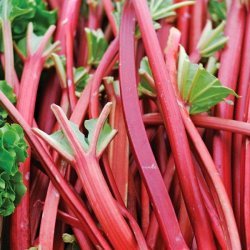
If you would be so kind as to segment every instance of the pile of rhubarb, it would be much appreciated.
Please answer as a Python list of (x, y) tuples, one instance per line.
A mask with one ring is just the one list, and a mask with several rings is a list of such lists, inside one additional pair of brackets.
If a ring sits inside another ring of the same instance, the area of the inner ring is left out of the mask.
[(228, 0), (0, 0), (0, 217), (1, 249), (11, 250), (116, 249), (120, 250), (141, 249), (161, 250), (166, 249), (225, 249), (229, 250), (250, 249), (250, 34), (250, 14), (248, 1)]

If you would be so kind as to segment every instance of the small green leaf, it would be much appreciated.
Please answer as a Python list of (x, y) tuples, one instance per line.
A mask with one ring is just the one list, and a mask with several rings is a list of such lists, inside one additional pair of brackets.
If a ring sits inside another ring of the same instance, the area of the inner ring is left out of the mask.
[(16, 95), (15, 95), (13, 90), (11, 86), (7, 84), (7, 82), (3, 80), (0, 80), (0, 89), (5, 95), (9, 100), (11, 103), (15, 103), (16, 101)]
[(228, 37), (225, 37), (223, 31), (225, 26), (225, 22), (223, 21), (222, 20), (221, 24), (214, 29), (212, 27), (212, 23), (209, 19), (201, 35), (200, 39), (198, 43), (197, 48), (202, 57), (209, 57), (211, 56), (216, 52), (224, 47), (228, 40)]
[(208, 8), (212, 21), (216, 23), (217, 25), (222, 22), (222, 21), (226, 19), (226, 11), (227, 13), (226, 6), (226, 1), (224, 0), (220, 1), (216, 0), (209, 0), (208, 4)]
[[(13, 90), (11, 86), (7, 84), (7, 82), (3, 80), (0, 80), (0, 89), (10, 101), (14, 104), (16, 101), (16, 97)], [(7, 119), (8, 114), (1, 106), (0, 108), (0, 126), (2, 126), (5, 122), (6, 117)]]
[(26, 191), (26, 187), (23, 183), (22, 175), (18, 169), (18, 164), (24, 161), (27, 157), (27, 144), (24, 139), (24, 134), (22, 129), (19, 125), (15, 124), (11, 125), (7, 123), (2, 127), (0, 129), (0, 215), (7, 216), (14, 212), (15, 207), (20, 201)]
[(1, 182), (0, 189), (0, 215), (3, 216), (7, 216), (13, 213), (16, 205), (17, 206), (18, 205), (26, 191), (26, 188), (24, 184), (23, 185), (22, 174), (19, 172), (13, 175), (9, 175), (7, 172), (3, 171), (0, 170), (0, 184)]
[(88, 63), (89, 65), (98, 66), (98, 65), (104, 54), (108, 46), (108, 44), (104, 37), (104, 35), (101, 29), (96, 30), (92, 30), (88, 28), (85, 28), (86, 36), (87, 36), (88, 54)]
[(120, 25), (122, 10), (124, 5), (124, 1), (115, 1), (114, 5), (114, 9), (113, 14), (116, 24), (118, 30), (120, 26)]
[[(102, 129), (98, 139), (97, 146), (97, 155), (98, 155), (102, 152), (103, 152), (115, 135), (117, 131), (113, 129), (112, 128), (108, 123), (105, 123)], [(92, 119), (90, 120), (86, 120), (84, 124), (86, 129), (88, 130), (88, 139), (89, 145), (92, 140), (94, 131), (95, 131), (96, 126), (97, 122), (97, 119)]]
[(24, 136), (22, 128), (18, 125), (16, 124), (9, 125), (11, 124), (6, 123), (3, 127), (0, 128), (0, 169), (4, 170), (10, 174), (14, 174), (17, 172), (18, 168), (18, 163), (22, 162), (26, 159), (27, 155), (27, 146), (28, 148), (26, 141), (24, 140)]
[[(34, 33), (32, 33), (31, 42), (31, 50), (32, 54), (35, 53), (39, 46), (43, 38), (43, 36), (38, 36)], [(19, 51), (19, 53), (21, 53), (25, 58), (27, 55), (27, 50), (26, 52), (27, 46), (27, 37), (25, 37), (19, 41), (17, 45), (17, 47)]]
[(76, 242), (76, 240), (75, 236), (67, 233), (64, 233), (62, 236), (63, 241), (64, 243), (68, 243), (72, 244)]
[(156, 97), (156, 93), (154, 88), (155, 87), (150, 84), (148, 79), (149, 77), (152, 78), (152, 73), (150, 67), (149, 62), (147, 57), (145, 57), (141, 60), (139, 72), (140, 78), (140, 84), (139, 82), (138, 88), (139, 96), (145, 95), (148, 96), (152, 97)]
[(204, 69), (202, 65), (192, 64), (189, 59), (183, 47), (181, 47), (179, 56), (178, 69), (178, 85), (181, 96), (183, 100), (188, 106), (190, 114), (194, 114), (208, 111), (211, 107), (222, 101), (229, 95), (233, 95), (237, 97), (237, 94), (231, 89), (225, 87), (221, 85), (220, 81), (213, 75)]
[(87, 70), (83, 67), (79, 67), (74, 70), (74, 82), (76, 86), (76, 92), (78, 96), (82, 91), (83, 91), (87, 84), (90, 77), (90, 75), (89, 75)]
[[(84, 151), (87, 152), (92, 139), (93, 135), (96, 125), (97, 119), (93, 119), (89, 120), (86, 120), (84, 124), (86, 129), (88, 130), (88, 134), (87, 138), (79, 129), (77, 125), (72, 122), (70, 122), (71, 129), (72, 129), (75, 135), (78, 139)], [(98, 142), (97, 145), (97, 154), (100, 154), (105, 149), (116, 133), (116, 130), (112, 129), (110, 125), (106, 123), (103, 128), (99, 136)], [(67, 139), (61, 130), (60, 130), (50, 135), (50, 139), (55, 141), (54, 142), (53, 144), (58, 146), (71, 155), (73, 155), (73, 151)]]
[(209, 57), (206, 67), (206, 69), (210, 74), (215, 75), (218, 70), (220, 66), (220, 64), (215, 57), (211, 56), (212, 57)]

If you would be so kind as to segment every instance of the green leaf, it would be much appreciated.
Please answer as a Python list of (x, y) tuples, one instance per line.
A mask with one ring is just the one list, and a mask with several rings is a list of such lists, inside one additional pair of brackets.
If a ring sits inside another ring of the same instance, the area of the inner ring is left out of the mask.
[(179, 56), (178, 69), (178, 85), (181, 96), (183, 100), (189, 108), (189, 113), (194, 114), (208, 111), (211, 107), (224, 100), (227, 96), (231, 94), (237, 97), (237, 94), (231, 89), (224, 87), (217, 78), (204, 69), (202, 65), (192, 64), (189, 59), (183, 47), (181, 47)]
[[(108, 145), (115, 135), (117, 131), (115, 130), (106, 122), (103, 127), (99, 136), (97, 144), (97, 155), (104, 151), (105, 149)], [(90, 120), (86, 120), (84, 124), (86, 129), (88, 130), (88, 139), (89, 145), (92, 140), (94, 131), (95, 131), (96, 126), (97, 122), (97, 119), (92, 119)]]
[[(175, 10), (181, 7), (186, 6), (192, 5), (196, 2), (192, 0), (176, 3), (175, 4), (173, 0), (147, 0), (151, 16), (153, 21), (154, 29), (156, 30), (161, 28), (161, 25), (157, 22), (158, 20), (170, 17), (177, 15), (176, 14)], [(122, 10), (124, 3), (124, 1), (118, 1), (114, 3), (114, 8), (113, 15), (117, 25), (118, 30), (119, 29), (121, 17)], [(137, 26), (136, 29), (135, 34), (136, 38), (140, 38), (141, 36), (140, 30)]]
[(0, 89), (5, 95), (9, 100), (11, 103), (15, 103), (16, 101), (16, 95), (15, 95), (13, 90), (11, 86), (7, 84), (7, 82), (3, 80), (0, 80)]
[(212, 57), (209, 57), (206, 67), (206, 69), (210, 74), (215, 75), (218, 70), (220, 66), (220, 65), (215, 57), (211, 56)]
[(14, 174), (17, 172), (18, 168), (18, 163), (23, 162), (24, 162), (27, 156), (27, 149), (28, 147), (26, 141), (24, 140), (24, 136), (22, 128), (19, 125), (15, 124), (9, 125), (11, 124), (6, 123), (3, 127), (0, 128), (0, 169), (4, 170), (8, 173), (10, 174)]
[[(14, 104), (16, 101), (16, 97), (12, 88), (10, 85), (8, 85), (6, 81), (2, 80), (1, 82), (0, 80), (0, 89), (10, 101)], [(5, 122), (6, 117), (7, 119), (8, 114), (1, 106), (0, 108), (0, 126), (2, 126)]]
[[(61, 130), (59, 130), (51, 135), (51, 136), (56, 142), (60, 144), (63, 149), (70, 154), (73, 155), (73, 152), (67, 139)], [(83, 149), (87, 152), (87, 151), (89, 147), (88, 141), (85, 136), (79, 129), (77, 125), (72, 122), (70, 122), (71, 129), (72, 129), (75, 135), (79, 140)]]
[(202, 57), (209, 57), (213, 55), (216, 52), (224, 47), (228, 40), (228, 37), (225, 37), (223, 31), (225, 26), (225, 22), (223, 21), (222, 20), (221, 24), (214, 29), (212, 27), (212, 23), (209, 19), (202, 33), (199, 41), (197, 47)]
[(180, 3), (174, 3), (174, 1), (170, 0), (148, 0), (148, 4), (153, 21), (155, 21), (176, 15), (176, 13), (174, 10), (184, 6), (193, 5), (194, 3), (194, 1), (184, 1)]
[[(92, 139), (93, 135), (96, 125), (97, 119), (93, 119), (89, 120), (86, 120), (84, 124), (86, 129), (88, 130), (88, 134), (87, 138), (79, 129), (77, 125), (72, 122), (70, 122), (71, 130), (72, 128), (73, 132), (78, 139), (84, 151), (87, 152)], [(103, 128), (99, 136), (99, 137), (97, 145), (97, 154), (101, 153), (105, 149), (116, 133), (116, 130), (112, 129), (110, 125), (106, 123)], [(73, 155), (73, 151), (67, 139), (64, 134), (61, 130), (60, 130), (50, 135), (50, 139), (54, 140), (54, 145), (56, 145), (71, 155)]]
[(124, 1), (115, 1), (114, 5), (114, 9), (113, 14), (116, 24), (118, 30), (119, 29), (120, 25), (121, 18), (123, 6), (124, 6)]
[(226, 11), (227, 13), (226, 6), (226, 1), (224, 0), (220, 1), (216, 0), (209, 0), (208, 4), (208, 8), (212, 21), (216, 23), (217, 25), (222, 22), (222, 21), (226, 19)]
[(35, 5), (35, 14), (33, 20), (32, 18), (32, 22), (34, 27), (34, 33), (40, 36), (44, 34), (46, 34), (45, 33), (51, 25), (55, 24), (57, 20), (57, 11), (55, 10), (48, 10), (47, 7), (47, 3), (41, 0), (35, 0), (36, 4)]
[(23, 185), (22, 175), (20, 172), (16, 172), (16, 174), (12, 175), (10, 175), (6, 172), (0, 170), (0, 184), (1, 182), (0, 189), (0, 215), (3, 216), (7, 216), (13, 213), (16, 205), (17, 206), (18, 205), (26, 191), (26, 188), (24, 184)]
[[(56, 23), (57, 15), (56, 10), (47, 10), (47, 4), (42, 0), (0, 0), (0, 20), (6, 17), (11, 21), (12, 25), (12, 35), (14, 42), (18, 43), (22, 39), (26, 37), (26, 33), (29, 21), (33, 23), (34, 33), (39, 36), (43, 35), (47, 30), (49, 26)], [(0, 37), (0, 48), (3, 52), (3, 46), (2, 37)], [(2, 35), (2, 30), (0, 33)], [(0, 28), (1, 29), (1, 24)]]
[(34, 15), (34, 14), (30, 4), (29, 5), (28, 1), (14, 0), (3, 0), (1, 1), (0, 2), (0, 17), (1, 21), (8, 20), (9, 20), (12, 22), (16, 19), (20, 18), (22, 16), (27, 16), (24, 18), (31, 17)]
[(140, 82), (138, 86), (138, 90), (139, 96), (143, 96), (144, 95), (152, 97), (156, 97), (156, 93), (154, 88), (149, 82), (147, 77), (151, 77), (152, 79), (152, 73), (150, 67), (149, 62), (147, 57), (145, 57), (141, 60), (139, 72), (140, 78)]
[(108, 44), (104, 37), (104, 35), (101, 29), (96, 30), (92, 30), (88, 28), (85, 28), (86, 36), (87, 36), (88, 56), (88, 64), (94, 66), (98, 66), (98, 65), (104, 54), (108, 46)]
[(11, 125), (7, 123), (2, 127), (0, 129), (0, 215), (7, 216), (14, 212), (15, 207), (20, 201), (26, 191), (26, 187), (23, 183), (22, 175), (18, 169), (18, 165), (20, 162), (24, 162), (27, 157), (27, 144), (24, 139), (24, 134), (22, 129), (19, 125), (15, 124)]
[(82, 91), (83, 91), (87, 84), (90, 77), (90, 75), (89, 75), (87, 70), (83, 67), (79, 67), (75, 69), (74, 70), (74, 82), (76, 86), (76, 92), (78, 96)]

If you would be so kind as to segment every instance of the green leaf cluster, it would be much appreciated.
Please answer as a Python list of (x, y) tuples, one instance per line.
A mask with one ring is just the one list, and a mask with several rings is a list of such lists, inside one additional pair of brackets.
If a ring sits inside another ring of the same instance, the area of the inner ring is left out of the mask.
[(22, 129), (19, 125), (15, 124), (11, 125), (7, 123), (2, 127), (0, 129), (0, 215), (7, 216), (14, 212), (15, 207), (20, 201), (22, 197), (26, 192), (26, 188), (23, 183), (22, 176), (18, 169), (18, 165), (20, 162), (24, 162), (27, 156), (27, 144), (24, 138), (24, 134)]
[(181, 96), (183, 100), (187, 106), (190, 114), (195, 114), (205, 112), (218, 103), (224, 100), (227, 96), (231, 94), (237, 97), (237, 95), (232, 89), (222, 86), (221, 82), (216, 77), (205, 70), (201, 64), (195, 64), (191, 63), (183, 47), (180, 48), (178, 67), (178, 86)]
[(88, 29), (90, 28), (85, 28), (86, 35), (87, 39), (88, 53), (88, 64), (94, 66), (98, 66), (98, 65), (104, 54), (108, 46), (108, 44), (101, 29), (96, 30)]
[[(0, 89), (10, 101), (14, 104), (16, 101), (16, 97), (13, 90), (10, 85), (8, 85), (6, 81), (2, 80), (0, 82)], [(8, 115), (7, 111), (1, 107), (0, 108), (0, 126), (3, 126)]]
[[(1, 23), (7, 19), (12, 22), (12, 36), (14, 41), (17, 42), (26, 36), (26, 32), (29, 21), (33, 23), (34, 31), (35, 34), (40, 36), (44, 34), (47, 30), (49, 26), (56, 23), (57, 15), (56, 10), (47, 10), (47, 4), (42, 0), (5, 0), (0, 2), (0, 19)], [(1, 44), (1, 49), (3, 49), (2, 38), (0, 42)]]

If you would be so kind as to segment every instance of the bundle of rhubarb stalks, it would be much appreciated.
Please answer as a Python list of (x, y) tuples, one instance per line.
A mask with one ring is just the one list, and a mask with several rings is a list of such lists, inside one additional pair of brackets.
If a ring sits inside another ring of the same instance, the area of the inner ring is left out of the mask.
[(248, 1), (230, 0), (32, 0), (0, 0), (0, 214), (1, 248), (8, 250), (116, 249), (120, 250), (141, 249), (201, 249), (225, 249), (229, 250), (250, 249), (250, 34), (250, 14)]

